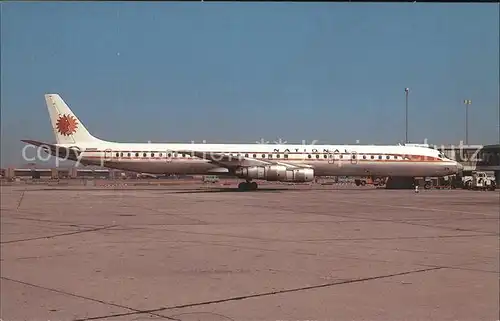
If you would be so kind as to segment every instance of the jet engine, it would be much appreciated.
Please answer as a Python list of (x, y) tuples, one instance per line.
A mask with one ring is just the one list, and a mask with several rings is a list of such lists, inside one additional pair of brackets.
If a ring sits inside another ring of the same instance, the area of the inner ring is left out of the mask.
[(271, 181), (296, 182), (309, 182), (314, 180), (314, 170), (309, 168), (293, 169), (289, 169), (285, 166), (281, 165), (270, 165), (266, 166), (262, 166), (242, 167), (236, 169), (235, 173), (237, 177), (248, 179), (259, 179)]

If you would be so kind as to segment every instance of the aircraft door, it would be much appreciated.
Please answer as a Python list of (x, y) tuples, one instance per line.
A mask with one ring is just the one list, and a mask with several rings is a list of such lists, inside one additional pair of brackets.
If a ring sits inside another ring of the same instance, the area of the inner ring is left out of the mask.
[(335, 155), (336, 154), (329, 152), (327, 156), (328, 156), (328, 163), (330, 164), (334, 164), (335, 162)]
[(328, 155), (328, 163), (331, 164), (336, 164), (340, 167), (342, 164), (341, 159), (341, 155), (340, 151), (336, 150), (332, 153), (330, 152)]
[(104, 166), (106, 161), (110, 161), (112, 157), (112, 153), (111, 149), (106, 149), (104, 152), (103, 158), (100, 159), (100, 166)]
[(356, 164), (358, 163), (358, 156), (357, 152), (351, 152), (351, 164), (355, 165)]
[(107, 161), (111, 160), (112, 158), (112, 153), (111, 149), (106, 149), (104, 152), (104, 160)]

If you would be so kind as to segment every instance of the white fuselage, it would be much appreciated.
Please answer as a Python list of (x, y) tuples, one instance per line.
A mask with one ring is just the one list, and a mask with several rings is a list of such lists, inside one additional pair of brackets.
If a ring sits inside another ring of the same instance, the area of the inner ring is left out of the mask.
[(455, 174), (459, 171), (460, 164), (441, 155), (439, 151), (429, 148), (409, 146), (345, 145), (291, 145), (257, 144), (202, 144), (118, 143), (101, 141), (97, 143), (79, 144), (61, 144), (57, 146), (77, 148), (82, 152), (79, 158), (82, 164), (97, 165), (116, 169), (155, 174), (231, 174), (229, 168), (206, 159), (187, 154), (176, 153), (176, 151), (196, 151), (208, 154), (213, 153), (230, 155), (237, 159), (241, 157), (248, 159), (271, 161), (279, 164), (280, 161), (312, 168), (315, 176), (364, 176), (368, 175), (379, 176), (416, 177), (427, 176), (443, 176)]
[(70, 109), (59, 94), (45, 94), (45, 99), (57, 144), (49, 144), (32, 140), (22, 141), (35, 146), (43, 146), (43, 149), (56, 156), (77, 161), (85, 165), (95, 165), (122, 170), (154, 174), (202, 174), (232, 175), (245, 179), (246, 183), (241, 184), (242, 189), (256, 189), (258, 184), (249, 181), (254, 179), (276, 181), (310, 182), (317, 176), (384, 176), (399, 177), (444, 176), (458, 173), (461, 167), (458, 163), (445, 157), (437, 150), (416, 146), (305, 145), (243, 144), (158, 144), (144, 143), (140, 144), (111, 142), (94, 137)]

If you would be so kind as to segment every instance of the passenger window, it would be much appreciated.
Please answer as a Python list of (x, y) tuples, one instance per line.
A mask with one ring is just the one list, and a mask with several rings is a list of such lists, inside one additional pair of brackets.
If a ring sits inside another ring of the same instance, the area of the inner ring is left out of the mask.
[(381, 160), (382, 158), (381, 154), (380, 156), (379, 154), (378, 159)]
[(288, 154), (284, 154), (284, 158), (287, 159), (288, 159)]
[(308, 154), (308, 158), (311, 158), (313, 156), (309, 155)]
[(253, 158), (256, 158), (258, 156), (255, 154), (253, 154)]
[(265, 154), (262, 154), (262, 158), (265, 158)]
[(118, 156), (119, 158), (119, 153), (118, 152), (115, 154), (117, 158)]
[(245, 154), (246, 159), (248, 156), (248, 154)]
[(325, 153), (324, 156), (325, 160), (327, 157), (327, 155)]
[(280, 158), (280, 155), (278, 154), (277, 153), (276, 158)]
[(159, 157), (162, 157), (162, 153), (159, 153)]
[(131, 153), (126, 154), (128, 155), (129, 158), (131, 155)]
[(389, 154), (387, 157), (386, 155), (386, 159), (389, 160), (390, 158)]
[(152, 157), (154, 157), (154, 153), (152, 151), (151, 156)]
[(363, 159), (366, 159), (366, 155), (363, 155)]
[(139, 157), (139, 153), (135, 153), (135, 156), (138, 157)]
[(371, 159), (374, 159), (374, 155), (371, 155)]
[(143, 157), (146, 157), (148, 155), (145, 153), (143, 153)]
[(317, 153), (316, 158), (319, 159), (320, 155), (319, 156)]

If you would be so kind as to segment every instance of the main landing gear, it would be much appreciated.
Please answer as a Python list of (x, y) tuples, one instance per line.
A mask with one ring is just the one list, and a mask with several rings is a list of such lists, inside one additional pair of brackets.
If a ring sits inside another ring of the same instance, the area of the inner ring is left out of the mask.
[(248, 191), (257, 190), (258, 186), (259, 185), (255, 182), (247, 181), (246, 182), (242, 182), (238, 184), (238, 190), (243, 191)]
[(413, 177), (389, 177), (386, 182), (386, 189), (414, 189), (415, 183), (415, 181)]

